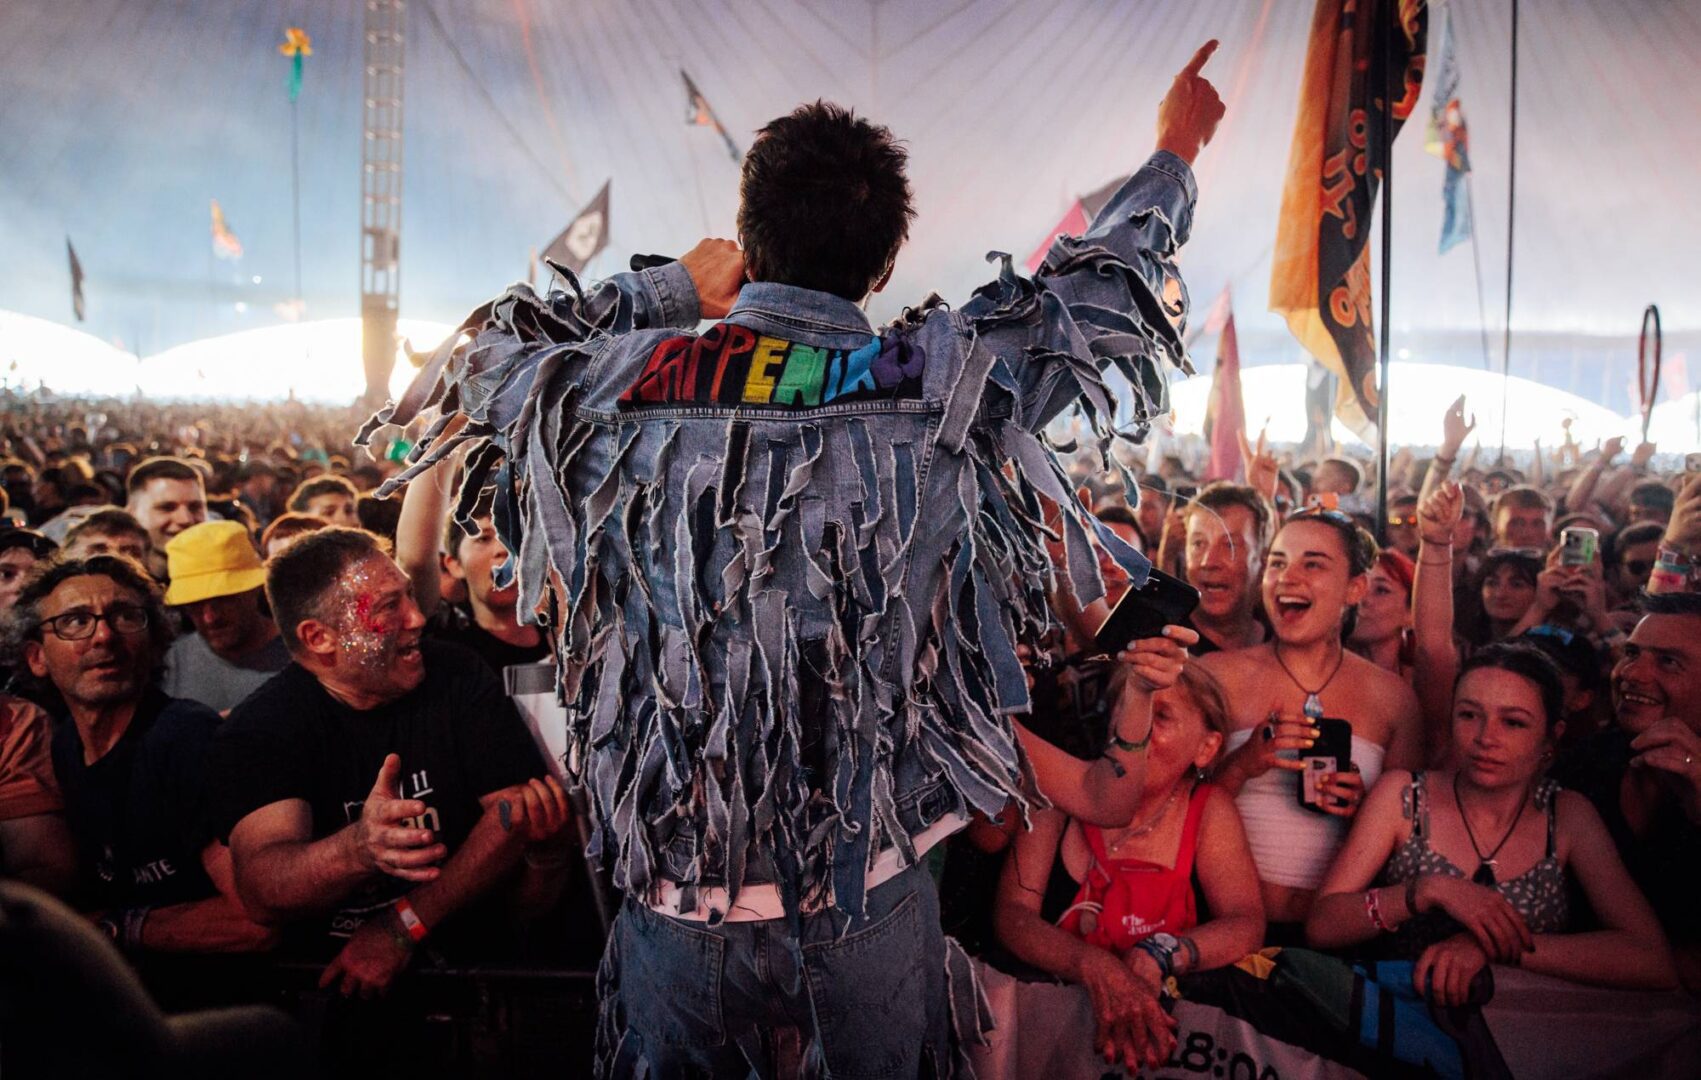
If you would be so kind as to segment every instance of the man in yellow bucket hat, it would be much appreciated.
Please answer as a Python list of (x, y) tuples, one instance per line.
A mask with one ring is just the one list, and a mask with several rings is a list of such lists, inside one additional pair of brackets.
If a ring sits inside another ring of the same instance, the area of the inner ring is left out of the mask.
[(207, 521), (181, 531), (165, 545), (170, 577), (164, 602), (185, 612), (196, 632), (178, 638), (167, 652), (163, 688), (170, 696), (191, 698), (224, 713), (289, 664), (289, 656), (264, 600), (265, 569), (244, 525), (233, 521)]

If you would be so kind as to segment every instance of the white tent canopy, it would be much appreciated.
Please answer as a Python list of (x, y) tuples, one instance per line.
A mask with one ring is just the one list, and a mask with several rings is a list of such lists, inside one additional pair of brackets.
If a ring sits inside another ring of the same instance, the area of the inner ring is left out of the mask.
[[(1547, 449), (1559, 445), (1563, 437), (1561, 420), (1571, 418), (1573, 438), (1586, 447), (1617, 434), (1633, 441), (1637, 423), (1572, 394), (1513, 376), (1509, 379), (1478, 369), (1397, 361), (1391, 365), (1392, 403), (1389, 431), (1391, 446), (1438, 444), (1443, 413), (1461, 393), (1467, 398), (1467, 414), (1474, 413), (1479, 423), (1474, 437), (1486, 448), (1497, 449), (1503, 392), (1513, 404), (1506, 417), (1506, 444), (1510, 450), (1530, 450), (1538, 438)], [(1281, 443), (1299, 443), (1306, 435), (1306, 416), (1293, 404), (1304, 400), (1307, 366), (1283, 363), (1242, 370), (1242, 388), (1248, 431), (1254, 436), (1267, 421), (1269, 439)], [(1172, 409), (1177, 434), (1202, 434), (1212, 380), (1200, 376), (1172, 387)], [(1338, 421), (1332, 430), (1336, 441), (1349, 445), (1363, 444)]]

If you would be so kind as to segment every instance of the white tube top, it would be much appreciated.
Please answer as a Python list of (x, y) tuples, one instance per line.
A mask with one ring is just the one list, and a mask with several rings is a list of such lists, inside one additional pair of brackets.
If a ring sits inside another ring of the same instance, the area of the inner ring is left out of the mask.
[[(1248, 780), (1234, 800), (1241, 815), (1260, 881), (1289, 887), (1312, 890), (1318, 889), (1353, 820), (1301, 808), (1297, 794), (1301, 774), (1274, 767), (1261, 776)], [(1355, 734), (1352, 738), (1353, 762), (1359, 767), (1367, 793), (1381, 774), (1385, 748)], [(1230, 732), (1225, 741), (1224, 756), (1245, 744), (1257, 727)], [(1298, 756), (1292, 751), (1281, 751), (1281, 756), (1291, 758)]]

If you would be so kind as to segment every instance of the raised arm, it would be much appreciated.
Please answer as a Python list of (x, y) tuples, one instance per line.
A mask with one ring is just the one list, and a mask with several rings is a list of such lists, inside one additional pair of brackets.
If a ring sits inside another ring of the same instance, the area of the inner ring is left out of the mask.
[(1425, 498), (1447, 480), (1457, 461), (1457, 457), (1465, 439), (1476, 428), (1476, 419), (1473, 413), (1467, 423), (1465, 417), (1465, 398), (1462, 394), (1449, 408), (1443, 419), (1443, 439), (1426, 474), (1419, 498)]
[(1098, 417), (1109, 418), (1115, 406), (1097, 372), (1114, 364), (1140, 395), (1161, 402), (1165, 377), (1158, 364), (1160, 356), (1176, 366), (1186, 365), (1181, 330), (1187, 309), (1186, 293), (1173, 259), (1189, 234), (1196, 189), (1190, 164), (1214, 133), (1224, 108), (1213, 86), (1198, 73), (1217, 45), (1213, 40), (1200, 49), (1176, 78), (1159, 109), (1156, 153), (1113, 195), (1084, 237), (1059, 237), (1032, 280), (1018, 277), (1007, 262), (1000, 278), (979, 290), (961, 309), (981, 344), (1004, 363), (1018, 385), (1018, 422), (1036, 432), (1071, 403), (1083, 397)]
[[(522, 283), (472, 312), (432, 355), (403, 396), (367, 421), (354, 441), (362, 446), (384, 425), (407, 425), (429, 408), (439, 408), (443, 415), (415, 446), (409, 468), (384, 483), (377, 492), (384, 497), (443, 458), (466, 440), (492, 437), (517, 420), (543, 357), (579, 349), (598, 336), (665, 327), (694, 327), (701, 318), (718, 318), (730, 308), (744, 279), (742, 255), (731, 240), (704, 239), (679, 260), (633, 273), (614, 274), (586, 290), (569, 274), (568, 289), (541, 296)], [(463, 425), (450, 432), (452, 421)]]
[(1604, 471), (1623, 449), (1624, 438), (1615, 436), (1607, 440), (1595, 459), (1586, 466), (1575, 480), (1565, 499), (1565, 509), (1570, 513), (1586, 512), (1588, 506), (1595, 496), (1596, 488)]
[[(415, 603), (428, 619), (442, 601), (440, 567), (443, 531), (449, 515), (457, 465), (461, 457), (457, 452), (414, 477), (405, 490), (397, 526), (395, 550), (396, 561), (411, 581)], [(442, 437), (451, 439), (463, 422), (462, 418), (451, 422), (443, 431)]]
[(1197, 633), (1183, 626), (1165, 627), (1165, 637), (1137, 640), (1116, 659), (1130, 668), (1128, 675), (1119, 681), (1112, 709), (1109, 742), (1100, 757), (1088, 763), (1044, 741), (1018, 722), (1013, 727), (1032, 766), (1042, 796), (1069, 816), (1107, 829), (1125, 826), (1134, 814), (1143, 791), (1146, 762), (1146, 747), (1150, 740), (1152, 719), (1152, 694), (1175, 684), (1187, 659), (1186, 648), (1198, 641)]
[(1413, 585), (1413, 613), (1415, 648), (1414, 685), (1418, 694), (1423, 721), (1425, 757), (1433, 763), (1442, 759), (1450, 737), (1452, 690), (1460, 660), (1453, 640), (1452, 537), (1463, 512), (1463, 493), (1457, 482), (1444, 482), (1425, 495), (1418, 506), (1420, 545)]

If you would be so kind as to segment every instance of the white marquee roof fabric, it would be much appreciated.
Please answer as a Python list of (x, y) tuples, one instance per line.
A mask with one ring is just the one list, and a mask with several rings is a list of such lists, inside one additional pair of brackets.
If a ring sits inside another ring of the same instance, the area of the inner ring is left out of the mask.
[[(1027, 254), (1074, 198), (1135, 166), (1150, 149), (1154, 110), (1172, 74), (1203, 39), (1222, 38), (1209, 69), (1230, 104), (1224, 128), (1200, 164), (1201, 204), (1184, 268), (1200, 308), (1231, 284), (1247, 364), (1300, 359), (1280, 322), (1263, 311), (1272, 237), (1312, 3), (1304, 0), (631, 0), (413, 0), (408, 5), (402, 315), (448, 323), (526, 271), (529, 249), (542, 247), (604, 180), (612, 177), (611, 246), (591, 270), (619, 270), (632, 252), (679, 252), (703, 234), (732, 235), (738, 169), (711, 130), (688, 126), (680, 69), (687, 68), (741, 147), (765, 120), (816, 96), (852, 104), (909, 140), (920, 218), (877, 317), (933, 289), (958, 300), (989, 273), (979, 257), (993, 247)], [(148, 356), (180, 343), (275, 323), (293, 291), (288, 63), (276, 50), (288, 25), (313, 36), (299, 107), (306, 317), (357, 316), (362, 4), (354, 0), (146, 4), (134, 0), (7, 0), (0, 20), (0, 307), (71, 322), (65, 240), (70, 235), (86, 268), (90, 332)], [(1514, 370), (1630, 412), (1624, 392), (1642, 305), (1661, 302), (1669, 355), (1701, 343), (1701, 204), (1691, 193), (1700, 166), (1701, 6), (1669, 0), (1544, 0), (1521, 5)], [(1469, 245), (1437, 256), (1442, 165), (1422, 150), (1421, 115), (1396, 145), (1394, 340), (1419, 360), (1483, 365), (1477, 265)], [(1509, 0), (1452, 0), (1472, 145), (1481, 281), (1495, 367), (1506, 260)], [(234, 264), (212, 256), (207, 206), (216, 197), (246, 251)]]

